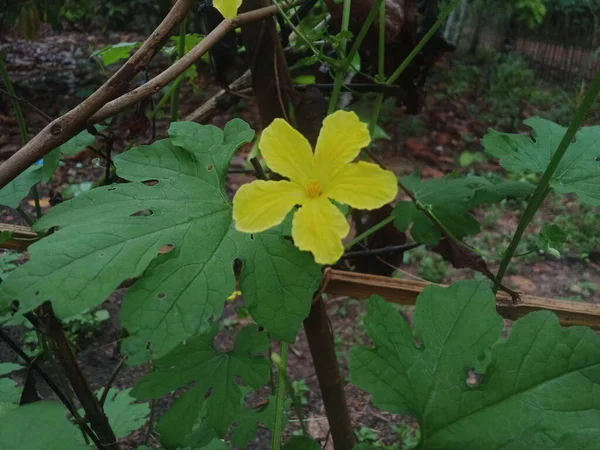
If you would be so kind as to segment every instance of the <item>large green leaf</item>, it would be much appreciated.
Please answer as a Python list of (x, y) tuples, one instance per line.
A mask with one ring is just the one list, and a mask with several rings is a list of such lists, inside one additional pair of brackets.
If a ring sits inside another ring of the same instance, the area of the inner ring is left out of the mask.
[[(368, 301), (368, 313), (365, 323), (369, 335), (375, 344), (374, 348), (356, 347), (350, 350), (349, 361), (352, 382), (373, 394), (373, 401), (379, 407), (395, 413), (411, 413), (419, 419), (422, 438), (420, 448), (431, 450), (440, 449), (488, 450), (501, 449), (573, 449), (569, 442), (584, 440), (581, 433), (600, 434), (600, 337), (584, 326), (562, 330), (555, 315), (549, 312), (532, 313), (514, 323), (510, 337), (505, 341), (499, 341), (503, 322), (495, 310), (494, 296), (486, 284), (474, 281), (460, 281), (447, 288), (428, 286), (418, 298), (414, 320), (417, 344), (410, 328), (393, 307), (380, 298), (374, 297)], [(467, 385), (467, 371), (480, 366), (480, 382), (476, 385)], [(487, 368), (480, 357), (487, 352), (490, 359)]]
[[(136, 400), (129, 395), (131, 389), (127, 389), (120, 391), (117, 389), (110, 389), (104, 404), (104, 411), (115, 434), (120, 439), (126, 437), (134, 431), (142, 427), (146, 423), (146, 418), (150, 411), (150, 409), (147, 403), (132, 403)], [(102, 393), (98, 392), (99, 396)]]
[[(276, 401), (274, 396), (269, 397), (267, 407), (259, 411), (255, 411), (250, 409), (245, 409), (238, 415), (237, 424), (232, 434), (230, 439), (235, 448), (244, 449), (255, 436), (257, 431), (259, 421), (265, 427), (273, 430), (275, 425), (276, 411)], [(283, 425), (287, 424), (287, 415), (283, 416)], [(286, 406), (289, 407), (289, 402)]]
[(90, 450), (84, 442), (80, 431), (67, 420), (64, 407), (59, 402), (42, 401), (12, 409), (0, 416), (0, 449), (12, 450)]
[[(563, 127), (543, 118), (535, 117), (524, 121), (525, 124), (532, 128), (532, 137), (516, 134), (500, 133), (490, 129), (482, 141), (487, 153), (499, 159), (501, 166), (512, 172), (518, 172), (527, 171), (540, 174), (545, 171), (566, 131)], [(598, 144), (600, 140), (600, 126), (583, 127), (576, 135), (574, 142), (570, 145), (551, 179), (551, 187), (560, 193), (575, 193), (582, 201), (591, 205), (600, 205), (600, 148)]]
[(393, 213), (395, 226), (401, 231), (405, 231), (412, 222), (411, 235), (414, 240), (421, 243), (436, 244), (441, 237), (440, 231), (430, 220), (422, 210), (425, 209), (435, 216), (438, 220), (453, 237), (460, 240), (466, 236), (476, 234), (480, 231), (480, 225), (470, 212), (476, 206), (498, 202), (507, 197), (520, 197), (528, 195), (533, 192), (534, 187), (528, 183), (516, 182), (507, 182), (495, 184), (481, 177), (471, 176), (459, 178), (448, 178), (421, 180), (415, 173), (402, 179), (403, 185), (412, 191), (421, 209), (417, 208), (413, 202), (399, 202), (396, 206)]
[(235, 379), (240, 378), (251, 388), (257, 388), (267, 383), (269, 374), (269, 363), (264, 356), (254, 356), (268, 350), (268, 339), (265, 333), (259, 333), (255, 325), (248, 326), (240, 331), (236, 339), (234, 349), (226, 353), (220, 352), (213, 347), (213, 342), (219, 326), (213, 325), (210, 331), (188, 340), (163, 357), (154, 362), (154, 371), (138, 382), (130, 394), (139, 399), (147, 399), (158, 398), (174, 390), (181, 388), (194, 381), (196, 386), (180, 396), (173, 406), (158, 423), (157, 429), (161, 434), (162, 443), (168, 448), (180, 445), (185, 437), (202, 416), (203, 422), (223, 437), (234, 420), (247, 415), (242, 404), (243, 394)]
[[(243, 263), (240, 286), (253, 319), (278, 338), (293, 342), (301, 322), (308, 314), (313, 293), (319, 285), (321, 273), (310, 254), (301, 252), (285, 239), (281, 227), (254, 235), (240, 233), (234, 230), (231, 205), (223, 186), (230, 157), (240, 145), (251, 140), (253, 133), (246, 123), (236, 119), (229, 123), (224, 130), (192, 123), (174, 124), (171, 130), (172, 140), (167, 139), (126, 152), (115, 159), (118, 176), (133, 182), (97, 188), (60, 205), (50, 211), (34, 226), (38, 231), (57, 226), (61, 229), (29, 247), (31, 261), (14, 271), (0, 288), (0, 314), (7, 312), (10, 301), (17, 299), (23, 312), (51, 299), (58, 316), (67, 317), (99, 304), (125, 279), (143, 275), (127, 293), (121, 312), (121, 323), (131, 334), (122, 347), (130, 354), (130, 363), (138, 363), (151, 356), (160, 357), (185, 339), (203, 330), (211, 317), (219, 318), (225, 300), (235, 288), (233, 261), (238, 257)], [(157, 256), (159, 248), (169, 244), (174, 247), (171, 252)]]
[(321, 446), (317, 442), (310, 438), (306, 436), (294, 436), (287, 441), (283, 447), (283, 450), (320, 450)]

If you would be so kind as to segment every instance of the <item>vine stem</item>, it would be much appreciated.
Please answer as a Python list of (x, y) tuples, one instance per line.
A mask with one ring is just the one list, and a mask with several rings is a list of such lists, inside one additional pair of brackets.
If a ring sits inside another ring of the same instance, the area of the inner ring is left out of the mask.
[(520, 220), (514, 235), (507, 249), (503, 255), (496, 277), (496, 282), (494, 286), (494, 291), (497, 291), (525, 230), (535, 215), (549, 191), (549, 187), (551, 179), (568, 148), (585, 119), (586, 114), (594, 102), (600, 90), (600, 73), (598, 73), (592, 82), (590, 88), (587, 93), (577, 111), (573, 120), (566, 131), (559, 145), (535, 190)]
[[(4, 55), (0, 53), (0, 74), (7, 91), (10, 96), (12, 105), (16, 116), (19, 128), (20, 134), (21, 145), (25, 146), (29, 140), (26, 123), (22, 111), (21, 106), (18, 100), (4, 62)], [(39, 220), (42, 216), (42, 213), (39, 198), (39, 194), (36, 183), (32, 188), (32, 192), (35, 204), (36, 215)]]
[(362, 240), (374, 233), (388, 224), (394, 220), (394, 217), (391, 215), (381, 221), (357, 236), (349, 242), (343, 246), (347, 249), (350, 248)]
[(454, 0), (447, 8), (442, 11), (435, 23), (396, 70), (388, 79), (386, 83), (390, 84), (394, 83), (421, 50), (444, 22), (450, 14), (463, 0)]
[[(176, 122), (179, 117), (179, 104), (180, 90), (182, 75), (174, 81), (172, 94), (171, 99), (171, 122)], [(187, 19), (185, 18), (180, 22), (179, 38), (179, 42), (177, 54), (177, 59), (181, 59), (185, 55), (186, 45), (186, 27)]]
[(281, 439), (283, 431), (284, 421), (283, 419), (285, 402), (286, 386), (287, 369), (288, 343), (281, 341), (280, 344), (280, 353), (279, 358), (275, 358), (278, 369), (278, 377), (276, 395), (276, 400), (275, 423), (273, 430), (271, 445), (271, 450), (280, 450), (281, 446)]
[[(336, 109), (339, 98), (346, 74), (346, 70), (350, 62), (348, 57), (346, 54), (347, 39), (344, 37), (341, 44), (341, 48), (344, 58), (340, 68), (336, 72), (333, 90), (329, 105), (328, 114), (333, 113)], [(349, 28), (349, 24), (351, 8), (351, 0), (344, 0), (343, 7), (343, 11), (341, 29), (341, 33), (346, 34)]]

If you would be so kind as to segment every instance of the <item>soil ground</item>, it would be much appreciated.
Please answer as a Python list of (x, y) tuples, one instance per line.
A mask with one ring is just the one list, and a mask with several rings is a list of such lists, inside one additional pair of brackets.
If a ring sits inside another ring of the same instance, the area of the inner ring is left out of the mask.
[[(478, 173), (503, 173), (495, 162), (485, 159), (463, 168), (457, 163), (464, 151), (482, 154), (479, 141), (492, 123), (482, 115), (473, 115), (473, 106), (482, 102), (475, 92), (467, 89), (459, 95), (450, 95), (446, 71), (452, 70), (452, 63), (446, 60), (437, 68), (428, 88), (428, 97), (424, 110), (416, 117), (407, 116), (403, 109), (391, 104), (388, 109), (384, 128), (391, 140), (377, 143), (375, 151), (391, 169), (402, 175), (418, 170), (424, 178), (438, 178), (454, 170)], [(51, 117), (55, 117), (76, 104), (106, 77), (97, 64), (89, 59), (90, 50), (105, 44), (142, 39), (138, 35), (65, 33), (59, 34), (48, 32), (39, 41), (31, 43), (9, 36), (0, 37), (0, 49), (6, 53), (7, 65), (19, 96), (28, 100)], [(597, 248), (580, 249), (579, 243), (573, 242), (561, 260), (534, 251), (513, 267), (506, 280), (509, 285), (527, 294), (600, 303), (600, 256)], [(104, 386), (121, 359), (118, 336), (119, 324), (118, 313), (125, 289), (115, 292), (101, 307), (109, 311), (111, 318), (94, 329), (91, 336), (76, 341), (78, 359), (94, 390)], [(311, 435), (330, 448), (327, 422), (304, 332), (300, 331), (289, 360), (289, 376), (296, 381), (304, 380), (308, 390), (303, 410)], [(483, 250), (492, 271), (496, 268), (496, 257), (500, 255), (516, 226), (523, 205), (510, 204), (475, 212), (483, 227), (481, 234), (469, 243)], [(391, 415), (372, 406), (368, 395), (348, 382), (345, 390), (354, 426), (375, 429), (376, 439), (385, 444), (399, 442), (399, 436), (392, 426), (405, 426), (414, 431), (417, 422), (410, 418)], [(346, 351), (351, 345), (368, 343), (361, 322), (365, 311), (361, 301), (344, 298), (330, 298), (327, 303), (343, 376), (348, 377)], [(70, 186), (102, 177), (104, 169), (93, 153), (85, 151), (63, 163), (50, 183), (40, 187), (41, 204), (47, 210), (50, 197)], [(452, 269), (422, 249), (405, 256), (405, 262), (396, 272), (397, 276), (424, 278), (443, 283), (474, 277), (473, 271)], [(5, 160), (19, 148), (19, 131), (7, 99), (0, 96), (0, 160)], [(183, 114), (193, 110), (219, 88), (212, 83), (207, 65), (200, 64), (197, 85), (184, 87), (181, 106)], [(581, 214), (581, 206), (572, 198), (548, 200), (524, 239), (526, 243), (534, 239), (542, 224), (555, 220), (558, 214)], [(247, 320), (239, 318), (235, 309), (243, 304), (241, 298), (229, 304), (221, 320), (223, 328), (216, 345), (225, 348), (231, 344), (233, 335)], [(211, 119), (211, 123), (222, 127), (231, 117), (240, 117), (255, 127), (258, 112), (252, 101), (243, 100), (234, 108)], [(125, 367), (116, 378), (115, 387), (130, 387), (147, 372), (147, 366)], [(115, 149), (122, 152), (130, 140), (126, 127), (120, 126), (129, 120), (125, 113), (112, 128), (116, 136)], [(25, 108), (26, 118), (31, 136), (45, 125), (39, 114)], [(270, 440), (270, 431), (261, 428), (250, 449), (266, 449)], [(135, 448), (143, 441), (145, 428), (124, 439), (122, 449)], [(0, 209), (0, 222), (24, 224), (15, 210)], [(523, 104), (519, 112), (520, 117), (548, 113), (535, 105)], [(253, 177), (239, 174), (230, 176), (229, 185), (232, 190)], [(156, 137), (164, 136), (169, 123), (165, 117), (156, 121)], [(0, 342), (0, 361), (15, 361), (15, 356)], [(150, 77), (159, 72), (168, 63), (164, 57), (150, 67)], [(173, 403), (171, 397), (156, 404), (158, 417)], [(132, 140), (135, 145), (151, 142), (150, 131)], [(8, 330), (15, 340), (22, 339), (24, 328), (13, 327)], [(287, 434), (299, 429), (295, 415), (291, 413)], [(33, 202), (30, 197), (23, 204), (24, 210), (33, 215)], [(244, 151), (233, 160), (239, 168), (245, 163)], [(402, 312), (410, 319), (413, 309), (405, 307)], [(493, 116), (494, 106), (481, 106)], [(157, 440), (151, 438), (150, 445), (157, 446)], [(50, 398), (51, 392), (43, 391)]]

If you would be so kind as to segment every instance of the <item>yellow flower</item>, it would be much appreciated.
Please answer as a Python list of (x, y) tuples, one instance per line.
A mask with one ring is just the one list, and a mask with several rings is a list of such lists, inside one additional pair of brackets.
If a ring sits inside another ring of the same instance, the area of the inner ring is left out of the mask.
[(295, 245), (302, 250), (313, 252), (316, 263), (333, 265), (342, 255), (344, 250), (342, 240), (349, 232), (349, 226), (345, 217), (329, 199), (360, 209), (376, 209), (393, 200), (397, 193), (397, 180), (394, 174), (372, 163), (362, 162), (352, 163), (362, 148), (371, 143), (367, 125), (361, 122), (354, 112), (338, 111), (324, 119), (314, 154), (308, 141), (284, 120), (276, 119), (263, 131), (259, 146), (266, 163), (275, 172), (287, 177), (290, 181), (264, 181), (258, 180), (240, 187), (233, 200), (233, 217), (236, 229), (243, 232), (251, 233), (263, 231), (281, 223), (292, 208), (297, 205), (301, 206), (293, 217), (292, 234)]
[(213, 0), (213, 6), (222, 14), (225, 19), (232, 19), (236, 17), (238, 9), (242, 5), (242, 0)]

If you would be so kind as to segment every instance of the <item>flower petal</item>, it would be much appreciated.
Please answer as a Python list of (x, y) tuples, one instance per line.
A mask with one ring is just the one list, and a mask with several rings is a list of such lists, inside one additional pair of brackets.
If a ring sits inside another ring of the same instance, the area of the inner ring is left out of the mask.
[(333, 177), (345, 164), (349, 163), (357, 157), (361, 148), (366, 147), (370, 142), (370, 137), (367, 124), (360, 121), (357, 115), (353, 112), (339, 110), (325, 118), (322, 128), (319, 135), (316, 147), (314, 161), (314, 167), (318, 174), (317, 178), (321, 180)]
[(331, 180), (324, 195), (337, 201), (358, 209), (376, 209), (394, 200), (398, 191), (398, 183), (395, 174), (390, 171), (381, 168), (375, 164), (364, 162), (359, 162), (345, 165), (338, 173), (335, 178)]
[(296, 213), (293, 219), (292, 230), (292, 235), (295, 244), (299, 249), (312, 252), (317, 263), (322, 264), (333, 264), (342, 256), (344, 249), (341, 241), (349, 232), (349, 226), (347, 220), (337, 207), (330, 202), (326, 197), (322, 196), (306, 202)]
[(213, 6), (221, 13), (224, 18), (229, 19), (235, 18), (237, 15), (237, 9), (242, 5), (242, 0), (213, 0)]
[(297, 185), (288, 181), (266, 181), (258, 180), (248, 184), (242, 185), (237, 192), (233, 200), (233, 218), (235, 222), (235, 228), (239, 231), (250, 233), (264, 231), (282, 222), (288, 213), (296, 204), (300, 204), (305, 197), (305, 192)]
[(270, 169), (304, 186), (310, 177), (311, 166), (313, 157), (311, 146), (305, 137), (284, 120), (280, 119), (275, 119), (263, 132), (259, 143), (259, 147), (266, 162)]

